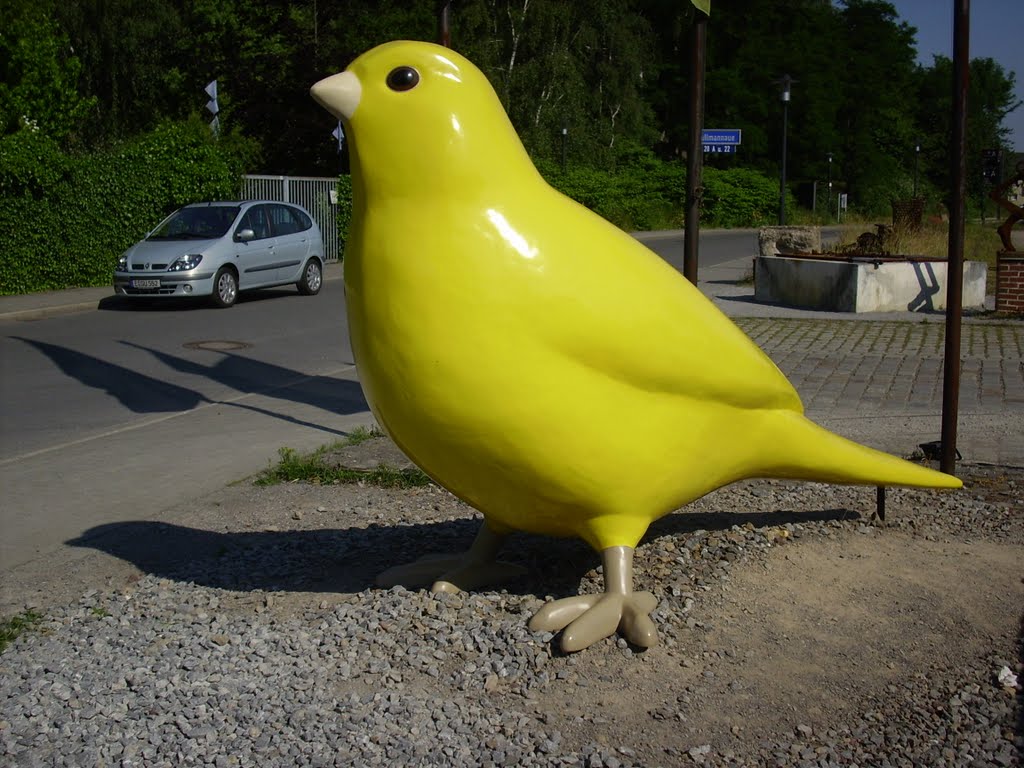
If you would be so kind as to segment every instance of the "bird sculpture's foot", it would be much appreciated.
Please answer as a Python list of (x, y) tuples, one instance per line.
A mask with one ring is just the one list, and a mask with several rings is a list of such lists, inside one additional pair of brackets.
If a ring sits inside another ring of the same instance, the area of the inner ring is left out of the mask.
[(494, 532), (484, 523), (469, 550), (464, 554), (441, 555), (428, 555), (412, 563), (387, 569), (376, 577), (376, 585), (384, 587), (392, 587), (400, 584), (409, 587), (421, 587), (429, 585), (432, 592), (446, 592), (453, 593), (511, 580), (526, 573), (525, 569), (520, 566), (494, 559), (504, 537)]
[(556, 632), (563, 630), (560, 647), (566, 652), (581, 650), (600, 640), (613, 635), (618, 630), (635, 646), (646, 648), (657, 644), (657, 631), (649, 614), (657, 607), (657, 599), (650, 592), (632, 592), (632, 567), (633, 549), (628, 547), (612, 547), (603, 552), (606, 592), (600, 595), (583, 595), (556, 600), (546, 604), (529, 622), (529, 628), (536, 632)]

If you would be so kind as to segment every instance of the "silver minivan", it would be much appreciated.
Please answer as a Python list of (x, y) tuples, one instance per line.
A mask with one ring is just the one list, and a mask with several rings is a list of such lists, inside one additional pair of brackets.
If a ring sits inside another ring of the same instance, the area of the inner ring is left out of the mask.
[(239, 202), (207, 202), (188, 205), (174, 212), (119, 258), (114, 274), (114, 287), (116, 295), (132, 297), (209, 297), (216, 307), (230, 307), (235, 303), (240, 291), (292, 284), (304, 295), (317, 295), (323, 283), (324, 245), (319, 227), (305, 209), (295, 204), (259, 200)]

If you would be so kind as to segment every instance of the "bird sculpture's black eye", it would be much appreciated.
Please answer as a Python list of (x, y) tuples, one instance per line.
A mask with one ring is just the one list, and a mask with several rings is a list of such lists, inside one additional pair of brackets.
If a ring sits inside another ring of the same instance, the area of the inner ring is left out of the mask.
[(402, 66), (396, 68), (390, 72), (387, 78), (387, 83), (388, 87), (395, 91), (407, 91), (415, 87), (418, 83), (420, 78), (419, 74), (414, 68), (406, 66)]

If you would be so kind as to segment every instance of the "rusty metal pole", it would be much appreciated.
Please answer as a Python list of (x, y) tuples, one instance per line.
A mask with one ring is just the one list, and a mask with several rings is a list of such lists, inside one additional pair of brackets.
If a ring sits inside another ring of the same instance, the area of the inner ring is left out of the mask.
[(954, 475), (956, 467), (958, 406), (961, 362), (960, 356), (961, 344), (963, 257), (966, 196), (966, 169), (967, 101), (969, 86), (969, 34), (970, 0), (954, 0), (953, 36), (954, 40), (953, 51), (954, 82), (953, 87), (953, 124), (950, 152), (953, 197), (951, 201), (948, 246), (946, 313), (940, 470)]
[(683, 275), (696, 286), (698, 279), (699, 208), (703, 190), (702, 180), (703, 168), (703, 146), (702, 137), (704, 117), (704, 100), (707, 14), (695, 9), (693, 24), (691, 28), (689, 116), (689, 142), (687, 160), (686, 202), (685, 207)]
[(450, 22), (450, 10), (451, 4), (450, 0), (442, 0), (440, 4), (438, 20), (438, 41), (441, 46), (451, 48)]
[(788, 106), (791, 95), (791, 84), (795, 81), (786, 73), (779, 81), (782, 87), (781, 96), (783, 107), (783, 116), (782, 129), (780, 187), (779, 208), (778, 220), (780, 226), (786, 226), (786, 190), (787, 160)]

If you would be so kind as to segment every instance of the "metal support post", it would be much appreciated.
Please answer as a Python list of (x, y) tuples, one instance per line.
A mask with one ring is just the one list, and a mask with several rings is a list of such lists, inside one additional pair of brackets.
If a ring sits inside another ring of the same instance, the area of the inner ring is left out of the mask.
[(953, 475), (956, 469), (957, 429), (961, 358), (962, 292), (966, 189), (967, 104), (969, 81), (969, 34), (970, 0), (954, 0), (953, 30), (954, 34), (953, 120), (952, 140), (950, 149), (953, 196), (951, 200), (948, 245), (947, 285), (940, 470)]
[(689, 121), (689, 143), (687, 159), (686, 204), (685, 210), (683, 275), (696, 286), (698, 279), (699, 208), (702, 195), (703, 147), (702, 138), (704, 114), (704, 89), (707, 15), (695, 9), (691, 37)]

